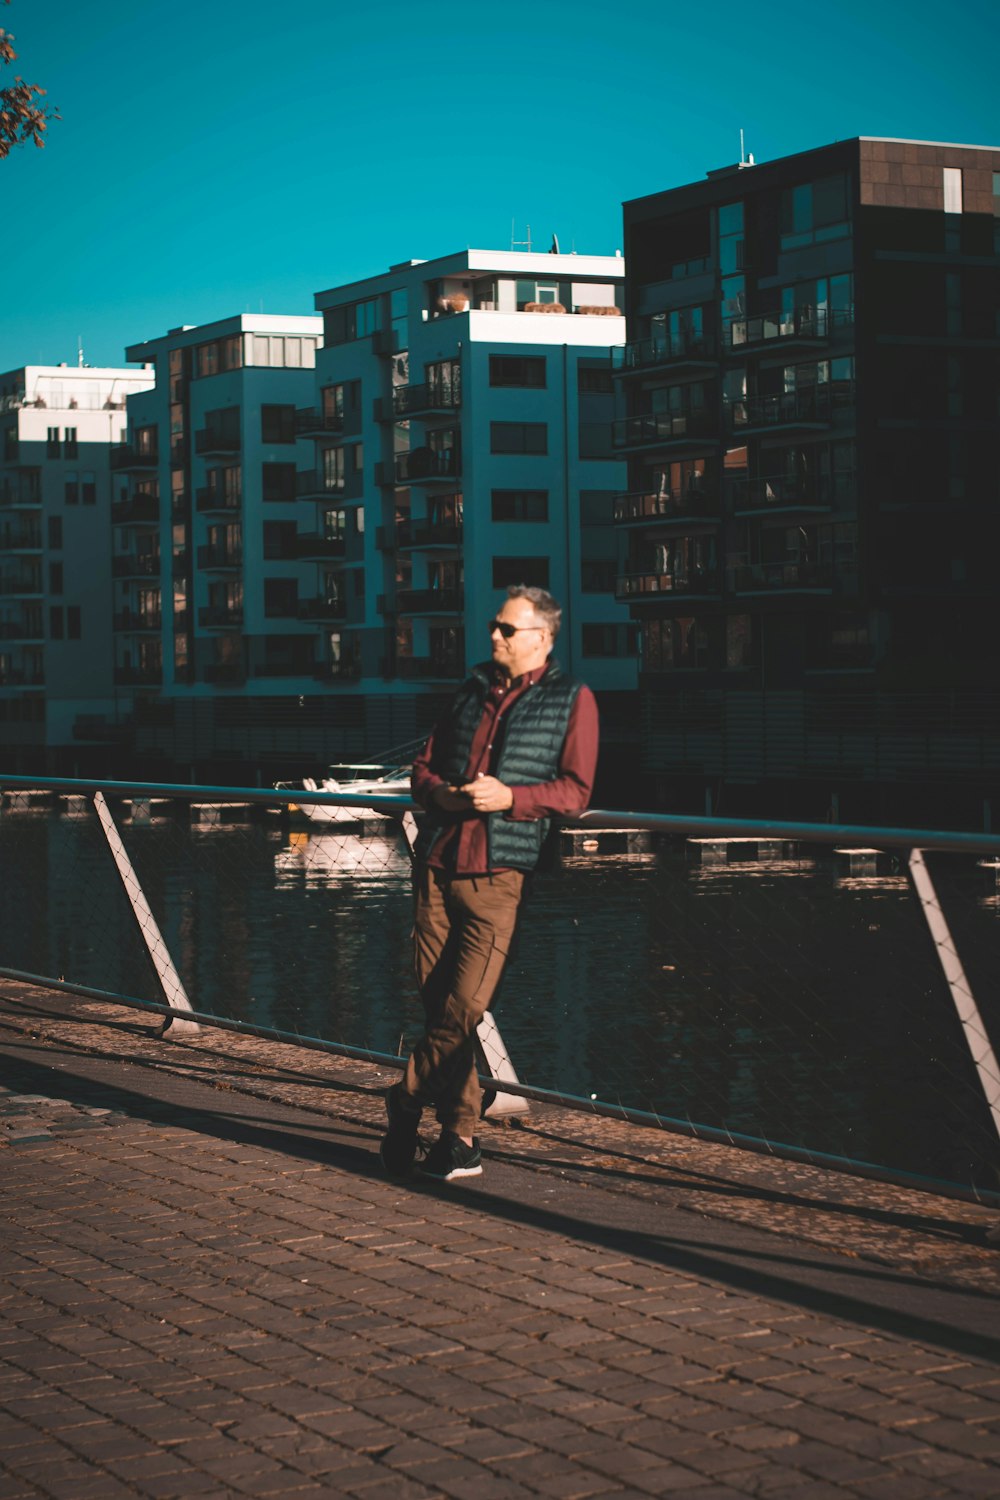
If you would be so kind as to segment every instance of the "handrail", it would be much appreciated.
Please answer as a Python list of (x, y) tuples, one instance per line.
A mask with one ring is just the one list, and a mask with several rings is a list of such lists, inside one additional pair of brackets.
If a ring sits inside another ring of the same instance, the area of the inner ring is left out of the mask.
[[(765, 819), (734, 819), (686, 814), (661, 814), (630, 810), (593, 808), (574, 819), (564, 820), (564, 826), (634, 828), (662, 834), (721, 838), (742, 837), (800, 840), (831, 845), (859, 843), (881, 845), (888, 849), (920, 849), (981, 854), (1000, 854), (1000, 833), (979, 833), (957, 830), (936, 830)], [(113, 796), (145, 796), (223, 802), (284, 803), (378, 807), (401, 815), (417, 806), (408, 795), (309, 791), (303, 789), (253, 788), (70, 778), (33, 777), (0, 772), (0, 790), (100, 791)]]

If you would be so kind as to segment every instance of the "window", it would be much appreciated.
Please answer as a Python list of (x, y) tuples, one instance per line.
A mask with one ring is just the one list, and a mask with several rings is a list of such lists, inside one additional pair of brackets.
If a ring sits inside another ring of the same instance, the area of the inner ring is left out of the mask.
[(281, 618), (296, 617), (298, 613), (298, 585), (296, 579), (274, 578), (264, 578), (264, 608), (265, 618)]
[(136, 454), (145, 457), (155, 457), (158, 451), (157, 434), (157, 429), (155, 425), (136, 428), (134, 445)]
[(77, 472), (70, 472), (65, 475), (64, 484), (64, 497), (66, 505), (76, 505), (79, 500), (79, 480)]
[(295, 407), (291, 405), (263, 405), (261, 409), (261, 422), (262, 442), (272, 444), (294, 443), (295, 439)]
[(548, 589), (549, 583), (549, 557), (494, 557), (492, 569), (492, 582), (495, 589), (521, 584)]
[(348, 450), (342, 447), (324, 449), (322, 457), (323, 487), (327, 490), (343, 490), (346, 482), (346, 458)]
[(75, 427), (71, 428), (67, 427), (64, 433), (64, 456), (68, 459), (75, 459), (78, 454), (78, 439), (77, 435), (78, 431)]
[(10, 424), (4, 427), (4, 459), (8, 462), (17, 462), (19, 446), (19, 436), (17, 426)]
[(610, 594), (614, 593), (617, 573), (615, 558), (582, 558), (581, 563), (581, 591), (587, 593)]
[(963, 210), (963, 175), (961, 169), (946, 167), (942, 169), (943, 175), (943, 183), (944, 213), (949, 214), (961, 214)]
[(48, 532), (48, 547), (54, 550), (62, 548), (63, 542), (62, 517), (53, 515), (48, 518), (47, 528)]
[(542, 423), (492, 422), (490, 426), (491, 438), (491, 452), (501, 454), (547, 454), (547, 425)]
[(548, 490), (492, 490), (491, 495), (492, 521), (497, 522), (548, 522)]
[(59, 595), (63, 593), (64, 579), (64, 572), (62, 562), (51, 562), (49, 565), (49, 593), (53, 595)]
[(266, 560), (289, 560), (295, 558), (296, 552), (297, 524), (293, 521), (283, 521), (279, 522), (265, 521), (263, 525), (263, 555)]
[(67, 606), (66, 620), (68, 640), (81, 640), (81, 606)]
[(296, 468), (294, 463), (263, 463), (262, 468), (262, 493), (264, 502), (290, 502), (296, 498)]
[(96, 475), (94, 471), (84, 471), (82, 476), (81, 489), (81, 498), (84, 505), (96, 505)]
[(50, 623), (50, 638), (53, 640), (62, 640), (64, 637), (64, 612), (62, 606), (52, 606), (49, 611)]
[(610, 368), (593, 367), (585, 365), (581, 362), (578, 372), (578, 387), (580, 394), (612, 395), (613, 391), (612, 378)]
[(61, 449), (60, 440), (60, 432), (58, 427), (49, 427), (47, 430), (47, 457), (59, 457)]
[(583, 657), (604, 657), (625, 658), (634, 657), (637, 650), (638, 626), (615, 624), (585, 623), (582, 627), (581, 639)]
[[(461, 397), (461, 372), (459, 360), (446, 360), (425, 365), (426, 381), (430, 400), (435, 404), (446, 408), (459, 406)], [(491, 384), (492, 380), (492, 358), (491, 360)]]
[(516, 302), (518, 311), (523, 311), (534, 306), (555, 306), (564, 308), (570, 300), (569, 286), (566, 290), (566, 295), (560, 295), (562, 287), (559, 282), (549, 279), (543, 280), (517, 279), (516, 284)]
[(378, 297), (327, 309), (323, 312), (324, 324), (324, 343), (328, 346), (340, 344), (368, 336), (381, 327), (381, 301)]
[(837, 174), (811, 183), (801, 184), (783, 191), (781, 203), (781, 250), (785, 250), (842, 237), (849, 232), (848, 181), (845, 174)]
[(247, 336), (248, 363), (258, 367), (285, 368), (313, 368), (315, 364), (315, 352), (317, 340), (312, 338), (273, 336), (254, 334)]
[(525, 356), (521, 357), (491, 355), (489, 359), (489, 384), (495, 387), (546, 388), (546, 357)]

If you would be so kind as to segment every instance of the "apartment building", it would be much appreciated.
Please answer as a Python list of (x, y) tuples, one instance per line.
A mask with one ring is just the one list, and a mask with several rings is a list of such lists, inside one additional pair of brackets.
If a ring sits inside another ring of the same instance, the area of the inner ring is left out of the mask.
[(111, 563), (110, 553), (111, 451), (120, 441), (126, 424), (126, 397), (151, 385), (152, 372), (113, 368), (79, 366), (27, 366), (0, 374), (0, 754), (8, 771), (64, 772), (91, 765), (101, 767), (118, 713), (112, 667)]
[(624, 485), (625, 467), (612, 451), (609, 349), (623, 340), (622, 258), (467, 251), (430, 262), (409, 261), (371, 279), (316, 294), (317, 318), (238, 317), (135, 345), (126, 357), (156, 366), (156, 389), (129, 401), (129, 440), (113, 458), (123, 485), (115, 504), (115, 660), (118, 679), (135, 690), (134, 745), (139, 754), (201, 776), (283, 776), (378, 752), (422, 734), (469, 663), (489, 654), (486, 626), (507, 583), (536, 583), (551, 589), (566, 606), (559, 651), (564, 666), (592, 683), (603, 703), (609, 744), (635, 730), (635, 627), (614, 595), (615, 555), (612, 497)]
[(398, 742), (423, 731), (468, 665), (489, 655), (486, 626), (506, 585), (523, 582), (549, 588), (564, 605), (564, 625), (556, 650), (564, 668), (583, 677), (598, 691), (609, 733), (634, 721), (635, 633), (626, 608), (614, 599), (615, 539), (610, 503), (626, 472), (609, 445), (613, 401), (607, 351), (625, 336), (620, 306), (624, 265), (621, 257), (470, 250), (430, 261), (407, 261), (361, 282), (316, 294), (324, 326), (323, 346), (317, 357), (316, 474), (317, 531), (340, 539), (344, 554), (327, 568), (328, 584), (344, 602), (343, 626), (329, 638), (331, 680), (351, 684), (366, 702), (368, 744)]
[(613, 444), (628, 464), (628, 487), (614, 500), (620, 562), (616, 591), (641, 633), (642, 767), (649, 797), (663, 806), (883, 818), (987, 820), (1000, 786), (1000, 708), (995, 620), (1000, 348), (1000, 149), (860, 137), (760, 165), (746, 162), (625, 205), (627, 343), (613, 355), (619, 404)]

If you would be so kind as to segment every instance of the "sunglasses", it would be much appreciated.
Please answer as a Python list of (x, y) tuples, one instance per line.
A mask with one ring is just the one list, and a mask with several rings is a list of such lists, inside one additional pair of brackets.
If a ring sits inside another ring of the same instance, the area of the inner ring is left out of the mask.
[(542, 626), (518, 627), (504, 621), (493, 619), (488, 624), (489, 635), (498, 630), (505, 640), (510, 640), (518, 631), (533, 630), (543, 630), (548, 627)]

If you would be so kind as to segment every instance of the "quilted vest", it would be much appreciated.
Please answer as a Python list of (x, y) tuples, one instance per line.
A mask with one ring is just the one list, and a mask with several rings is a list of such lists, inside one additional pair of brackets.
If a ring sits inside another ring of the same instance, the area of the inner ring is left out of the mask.
[[(551, 659), (544, 675), (521, 695), (499, 720), (502, 741), (493, 774), (510, 785), (531, 785), (555, 780), (572, 707), (581, 684), (563, 675), (557, 663)], [(480, 721), (491, 681), (489, 663), (475, 667), (454, 698), (448, 716), (435, 729), (435, 769), (451, 784), (463, 782), (476, 729)], [(487, 815), (488, 858), (490, 868), (535, 869), (552, 822), (547, 818), (531, 821), (509, 820), (500, 812)], [(416, 847), (418, 859), (427, 857), (448, 822), (433, 806), (427, 812)]]

